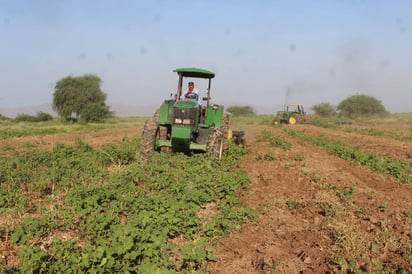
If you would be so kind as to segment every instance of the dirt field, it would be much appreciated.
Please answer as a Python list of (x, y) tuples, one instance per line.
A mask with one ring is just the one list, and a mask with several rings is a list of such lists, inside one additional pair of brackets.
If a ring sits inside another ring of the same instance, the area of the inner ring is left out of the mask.
[[(214, 243), (216, 262), (210, 262), (205, 268), (206, 273), (306, 273), (349, 272), (353, 269), (360, 269), (370, 273), (384, 269), (412, 271), (412, 190), (410, 185), (403, 184), (393, 178), (352, 163), (329, 154), (325, 149), (289, 136), (279, 127), (251, 125), (244, 128), (249, 152), (241, 165), (251, 176), (251, 184), (241, 191), (241, 201), (258, 212), (260, 219), (246, 224), (226, 238), (216, 239)], [(294, 125), (293, 129), (313, 135), (325, 135), (332, 139), (345, 141), (361, 148), (366, 151), (389, 156), (412, 163), (412, 143), (399, 141), (388, 138), (368, 136), (305, 125)], [(69, 143), (79, 139), (95, 146), (116, 142), (125, 137), (140, 137), (141, 129), (125, 128), (85, 133), (59, 134), (40, 137), (17, 138), (4, 141), (0, 145), (22, 145), (29, 142), (42, 146), (50, 146), (58, 142)], [(292, 145), (288, 151), (271, 146), (258, 138), (264, 130), (288, 140)], [(275, 156), (272, 160), (259, 159), (266, 154)]]
[[(241, 166), (251, 174), (252, 182), (242, 193), (242, 201), (259, 212), (261, 220), (246, 225), (227, 238), (218, 240), (216, 252), (217, 262), (210, 264), (210, 273), (297, 273), (351, 272), (352, 266), (370, 273), (387, 268), (394, 270), (406, 269), (412, 272), (412, 188), (398, 182), (393, 178), (383, 175), (328, 154), (326, 150), (288, 136), (280, 128), (259, 126), (245, 129), (250, 151)], [(313, 135), (325, 135), (332, 139), (344, 141), (380, 155), (390, 155), (397, 159), (411, 162), (412, 143), (361, 135), (305, 125), (295, 125), (293, 129)], [(266, 142), (258, 142), (256, 138), (258, 133), (263, 130), (270, 131), (272, 135), (281, 136), (292, 143), (291, 149), (287, 151), (272, 147)], [(258, 161), (257, 156), (271, 152), (277, 158), (272, 161)]]

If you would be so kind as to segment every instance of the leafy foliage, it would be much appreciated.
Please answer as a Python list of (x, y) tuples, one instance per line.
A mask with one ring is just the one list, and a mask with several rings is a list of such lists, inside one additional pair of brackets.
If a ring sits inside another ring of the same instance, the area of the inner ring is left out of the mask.
[(259, 161), (263, 160), (266, 161), (272, 161), (276, 160), (276, 156), (272, 153), (270, 152), (268, 153), (260, 154), (255, 158)]
[(42, 122), (48, 121), (53, 119), (53, 116), (51, 114), (44, 112), (41, 111), (36, 114), (37, 121)]
[(320, 116), (332, 116), (337, 114), (336, 107), (327, 102), (323, 102), (323, 103), (318, 104), (311, 107), (311, 108), (315, 113), (316, 114)]
[(48, 121), (53, 119), (53, 116), (50, 114), (43, 112), (38, 112), (36, 116), (31, 115), (27, 114), (18, 114), (14, 120), (16, 122), (43, 122)]
[(109, 106), (107, 106), (103, 103), (88, 103), (80, 110), (80, 114), (81, 120), (85, 121), (86, 122), (102, 122), (106, 119), (113, 116), (113, 112), (109, 111)]
[(385, 114), (387, 113), (384, 107), (380, 101), (375, 98), (371, 96), (365, 95), (354, 95), (347, 98), (340, 102), (336, 109), (340, 112), (340, 115), (352, 118), (364, 115), (368, 115)]
[(256, 114), (253, 108), (254, 107), (248, 106), (231, 106), (227, 108), (228, 113), (229, 112), (233, 114), (232, 115), (236, 116), (240, 116), (255, 115)]
[(37, 121), (36, 117), (28, 114), (19, 114), (15, 117), (14, 121), (17, 122), (35, 122)]
[(263, 130), (258, 138), (258, 140), (263, 141), (268, 141), (270, 145), (270, 146), (280, 148), (284, 150), (288, 150), (291, 149), (292, 145), (289, 141), (279, 136), (273, 136), (269, 131), (265, 130)]
[(77, 118), (81, 117), (85, 122), (104, 119), (110, 117), (111, 113), (105, 103), (107, 95), (100, 89), (101, 80), (98, 76), (91, 74), (76, 77), (72, 76), (68, 76), (60, 80), (56, 84), (53, 96), (53, 108), (62, 118), (69, 119), (74, 114)]
[[(11, 150), (0, 158), (0, 194), (3, 208), (16, 210), (27, 216), (15, 227), (5, 229), (11, 232), (10, 243), (19, 247), (18, 254), (20, 261), (19, 271), (26, 273), (116, 273), (120, 272), (145, 273), (160, 273), (193, 272), (201, 269), (205, 261), (213, 259), (211, 251), (207, 249), (210, 239), (218, 235), (223, 235), (254, 214), (252, 210), (242, 207), (236, 196), (238, 190), (250, 181), (244, 171), (232, 168), (247, 151), (229, 142), (229, 149), (219, 163), (204, 154), (196, 154), (191, 157), (182, 154), (170, 155), (163, 153), (155, 153), (151, 164), (146, 166), (138, 160), (139, 140), (124, 140), (119, 144), (112, 144), (99, 149), (94, 149), (86, 143), (79, 141), (73, 145), (58, 144), (49, 151), (29, 147), (23, 152)], [(216, 204), (216, 211), (206, 218), (201, 215), (202, 209), (210, 204)], [(45, 201), (48, 196), (50, 205), (40, 206), (30, 202), (41, 197)], [(30, 216), (29, 212), (43, 212)], [(53, 210), (45, 210), (51, 206)]]

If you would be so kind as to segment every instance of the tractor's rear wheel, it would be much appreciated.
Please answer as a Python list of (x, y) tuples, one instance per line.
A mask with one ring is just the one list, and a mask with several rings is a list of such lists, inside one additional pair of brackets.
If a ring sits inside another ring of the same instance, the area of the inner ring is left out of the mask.
[(208, 155), (212, 156), (215, 160), (221, 160), (223, 151), (223, 141), (224, 137), (223, 134), (223, 130), (220, 128), (211, 127), (209, 130), (209, 134), (207, 150)]
[(296, 124), (297, 120), (295, 116), (291, 116), (290, 118), (289, 116), (288, 123), (291, 124)]
[(154, 116), (150, 119), (146, 121), (143, 130), (141, 140), (141, 151), (140, 149), (141, 159), (146, 162), (152, 161), (151, 160), (152, 156), (155, 149), (156, 137), (156, 133), (158, 129), (159, 110), (156, 110)]
[(227, 150), (228, 148), (229, 139), (230, 123), (230, 115), (227, 113), (226, 112), (223, 116), (222, 124), (223, 138), (222, 142), (223, 150)]

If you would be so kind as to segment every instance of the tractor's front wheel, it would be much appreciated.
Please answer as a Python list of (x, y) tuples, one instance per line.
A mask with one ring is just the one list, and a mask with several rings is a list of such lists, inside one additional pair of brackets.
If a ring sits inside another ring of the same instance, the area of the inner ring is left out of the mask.
[[(156, 134), (156, 140), (168, 140), (168, 132), (169, 130), (167, 126), (162, 125), (158, 125), (157, 127)], [(156, 150), (163, 152), (169, 151), (169, 147), (163, 146), (161, 147)]]
[(152, 118), (146, 121), (143, 130), (141, 140), (141, 150), (140, 148), (141, 159), (146, 162), (150, 162), (154, 151), (155, 150), (156, 134), (158, 127), (159, 110), (157, 110)]
[(212, 156), (215, 160), (221, 160), (223, 151), (223, 138), (224, 138), (223, 134), (223, 130), (220, 128), (211, 127), (209, 131), (209, 135), (208, 142), (207, 151), (208, 155)]

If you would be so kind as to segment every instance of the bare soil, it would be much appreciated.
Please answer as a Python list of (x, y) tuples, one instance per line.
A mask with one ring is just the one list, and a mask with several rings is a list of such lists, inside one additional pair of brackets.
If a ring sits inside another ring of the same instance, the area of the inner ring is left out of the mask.
[[(257, 221), (248, 223), (228, 237), (217, 240), (215, 254), (218, 261), (208, 264), (208, 273), (307, 273), (348, 272), (354, 269), (359, 269), (369, 273), (383, 269), (394, 271), (404, 269), (412, 273), (412, 187), (400, 183), (393, 178), (328, 154), (326, 150), (286, 135), (280, 128), (265, 126), (250, 126), (245, 128), (249, 152), (241, 165), (251, 176), (251, 184), (242, 190), (242, 202), (256, 210), (261, 218)], [(389, 155), (397, 159), (411, 162), (412, 143), (368, 136), (305, 125), (294, 125), (292, 129), (312, 135), (324, 135), (333, 140), (342, 140), (367, 151), (381, 155)], [(287, 140), (293, 144), (290, 150), (271, 147), (268, 142), (259, 142), (257, 136), (264, 130)], [(259, 155), (274, 154), (275, 160), (258, 160)]]
[[(215, 255), (216, 261), (208, 263), (204, 269), (204, 273), (306, 273), (349, 272), (354, 269), (360, 269), (370, 273), (385, 269), (395, 272), (403, 269), (412, 273), (412, 190), (410, 185), (402, 184), (394, 178), (371, 170), (331, 155), (324, 149), (287, 135), (280, 127), (257, 125), (245, 126), (248, 153), (240, 166), (250, 174), (251, 182), (239, 193), (242, 203), (256, 210), (259, 216), (258, 220), (252, 220), (227, 237), (214, 239)], [(294, 125), (293, 129), (313, 135), (325, 135), (332, 139), (345, 141), (372, 153), (391, 157), (411, 163), (412, 144), (388, 138), (368, 136), (305, 125)], [(142, 128), (123, 128), (84, 133), (56, 134), (46, 136), (17, 138), (0, 141), (0, 146), (22, 146), (26, 143), (47, 147), (57, 143), (69, 143), (80, 140), (97, 147), (108, 143), (119, 142), (125, 137), (140, 137)], [(288, 140), (292, 145), (289, 151), (274, 147), (265, 141), (260, 141), (259, 136), (263, 130)], [(8, 255), (16, 252), (8, 247), (0, 244), (0, 253)], [(274, 160), (261, 160), (261, 155), (274, 155)]]
[(0, 148), (7, 146), (18, 147), (22, 147), (27, 144), (45, 148), (52, 147), (56, 144), (60, 143), (65, 144), (69, 144), (74, 142), (78, 140), (85, 142), (93, 146), (98, 147), (115, 142), (120, 142), (124, 138), (130, 138), (139, 137), (140, 139), (142, 128), (137, 128), (120, 128), (100, 130), (96, 131), (84, 132), (66, 133), (52, 134), (37, 136), (19, 137), (1, 140), (0, 144)]

